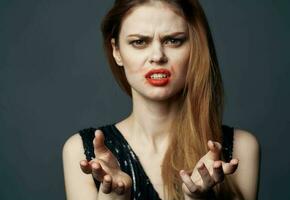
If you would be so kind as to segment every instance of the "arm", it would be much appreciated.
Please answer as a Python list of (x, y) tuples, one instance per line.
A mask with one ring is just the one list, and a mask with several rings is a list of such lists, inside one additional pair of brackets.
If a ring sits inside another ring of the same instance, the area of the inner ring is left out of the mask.
[(91, 174), (86, 174), (81, 171), (79, 163), (82, 160), (86, 158), (83, 152), (83, 147), (81, 138), (79, 134), (75, 134), (69, 138), (64, 144), (62, 153), (63, 159), (63, 163), (64, 177), (66, 194), (67, 200), (79, 200), (83, 199), (90, 200), (94, 200), (98, 199), (98, 192), (94, 182)]
[(245, 199), (250, 200), (254, 200), (258, 198), (259, 173), (260, 163), (260, 146), (255, 136), (252, 134), (246, 131), (238, 129), (235, 129), (234, 133), (234, 137), (233, 156), (239, 159), (239, 166), (236, 171), (231, 177)]
[[(103, 200), (126, 200), (130, 198), (131, 179), (128, 175), (121, 171), (117, 163), (117, 160), (104, 144), (104, 137), (101, 133), (97, 135), (94, 140), (94, 145), (96, 158), (87, 163), (85, 158), (82, 140), (79, 134), (75, 134), (67, 140), (63, 147), (63, 161), (65, 184), (66, 194), (68, 200), (94, 200), (98, 199)], [(101, 182), (100, 191), (98, 191), (93, 180), (93, 177)], [(120, 181), (124, 184), (119, 187)]]

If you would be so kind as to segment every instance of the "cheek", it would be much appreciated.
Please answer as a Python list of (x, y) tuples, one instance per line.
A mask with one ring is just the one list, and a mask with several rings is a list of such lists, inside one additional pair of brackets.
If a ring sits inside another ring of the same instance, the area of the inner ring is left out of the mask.
[(181, 53), (183, 54), (175, 54), (171, 56), (173, 56), (171, 60), (172, 63), (171, 63), (173, 70), (178, 76), (182, 76), (182, 75), (186, 74), (189, 60), (189, 51), (185, 52)]
[(128, 81), (130, 84), (136, 80), (140, 79), (140, 74), (146, 73), (146, 69), (142, 60), (143, 60), (140, 54), (132, 53), (134, 52), (127, 51), (125, 55), (124, 53), (122, 56), (123, 65), (125, 72), (126, 77)]
[(143, 75), (145, 75), (146, 74), (148, 70), (148, 66), (146, 64), (146, 58), (141, 54), (133, 54), (127, 53), (123, 58), (123, 65), (128, 82), (129, 81), (131, 81), (143, 79)]
[(125, 70), (126, 70), (131, 73), (135, 73), (140, 72), (144, 68), (144, 64), (146, 60), (146, 56), (144, 55), (140, 52), (133, 51), (127, 50), (126, 52), (121, 54), (122, 59)]

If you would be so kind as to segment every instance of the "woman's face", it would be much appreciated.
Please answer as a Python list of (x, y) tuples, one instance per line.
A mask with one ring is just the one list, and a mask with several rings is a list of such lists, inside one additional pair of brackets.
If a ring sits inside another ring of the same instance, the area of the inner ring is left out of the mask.
[[(123, 20), (119, 36), (119, 45), (117, 48), (112, 38), (113, 54), (116, 62), (120, 67), (124, 67), (125, 72), (128, 82), (131, 86), (133, 95), (139, 95), (154, 100), (166, 100), (178, 93), (184, 86), (188, 62), (189, 62), (190, 46), (188, 35), (188, 30), (186, 21), (181, 16), (176, 14), (169, 5), (160, 2), (142, 5), (136, 8)], [(157, 69), (162, 71), (151, 71)]]

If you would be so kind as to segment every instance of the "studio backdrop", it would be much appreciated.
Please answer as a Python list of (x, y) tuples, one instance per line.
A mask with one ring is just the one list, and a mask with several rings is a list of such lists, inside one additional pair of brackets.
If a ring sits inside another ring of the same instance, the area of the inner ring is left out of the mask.
[[(86, 0), (56, 1), (33, 0), (0, 0), (0, 176), (0, 200), (38, 200), (65, 199), (62, 162), (62, 147), (66, 139), (81, 129), (98, 126), (119, 121), (128, 115), (131, 107), (131, 100), (119, 88), (112, 76), (102, 48), (102, 40), (100, 30), (100, 21), (114, 1)], [(290, 3), (286, 0), (256, 0), (201, 0), (209, 21), (213, 35), (220, 65), (226, 94), (224, 124), (249, 131), (257, 137), (261, 145), (262, 153), (259, 193), (259, 200), (290, 199), (289, 182), (290, 178), (289, 135), (290, 119), (289, 115), (290, 89), (290, 57), (289, 53), (290, 39)]]

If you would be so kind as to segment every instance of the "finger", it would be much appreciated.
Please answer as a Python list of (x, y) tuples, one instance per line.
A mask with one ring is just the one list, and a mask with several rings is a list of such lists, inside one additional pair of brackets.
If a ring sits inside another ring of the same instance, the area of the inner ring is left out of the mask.
[(229, 163), (223, 162), (222, 168), (223, 167), (224, 174), (229, 175), (227, 174), (231, 174), (235, 172), (238, 166), (239, 160), (237, 159), (232, 159)]
[(81, 169), (84, 173), (88, 174), (92, 173), (91, 167), (87, 161), (88, 160), (82, 160), (81, 162), (80, 160), (80, 165)]
[(215, 182), (215, 183), (219, 183), (223, 181), (224, 179), (224, 174), (222, 166), (222, 162), (216, 161), (213, 166), (213, 174), (212, 176)]
[(124, 192), (127, 192), (129, 189), (130, 191), (130, 189), (132, 186), (132, 179), (130, 177), (126, 177), (128, 178), (123, 179), (124, 188)]
[(220, 160), (221, 156), (222, 145), (218, 142), (217, 142), (210, 140), (209, 140), (207, 144), (209, 148), (210, 151), (208, 153), (209, 158), (213, 160)]
[(118, 182), (116, 190), (116, 193), (120, 195), (124, 194), (125, 188), (125, 187), (124, 183), (120, 181), (121, 182)]
[(204, 163), (202, 162), (197, 168), (200, 175), (203, 181), (203, 189), (206, 190), (212, 187), (215, 183)]
[(195, 184), (193, 182), (190, 176), (183, 170), (181, 170), (180, 173), (181, 178), (186, 187), (188, 191), (187, 192), (186, 191), (187, 195), (192, 195), (192, 194), (197, 192), (198, 190), (198, 186)]
[(91, 163), (92, 173), (93, 177), (97, 180), (99, 181), (103, 181), (104, 179), (104, 175), (105, 177), (106, 173), (103, 169), (101, 165), (98, 161), (94, 161)]
[(105, 146), (104, 141), (105, 139), (103, 134), (101, 130), (96, 130), (95, 133), (95, 137), (93, 141), (94, 147), (95, 153), (96, 151), (96, 156), (100, 154), (108, 152), (110, 150)]
[(110, 193), (112, 188), (112, 178), (111, 176), (107, 174), (107, 175), (104, 176), (104, 179), (102, 183), (102, 192), (106, 194)]

